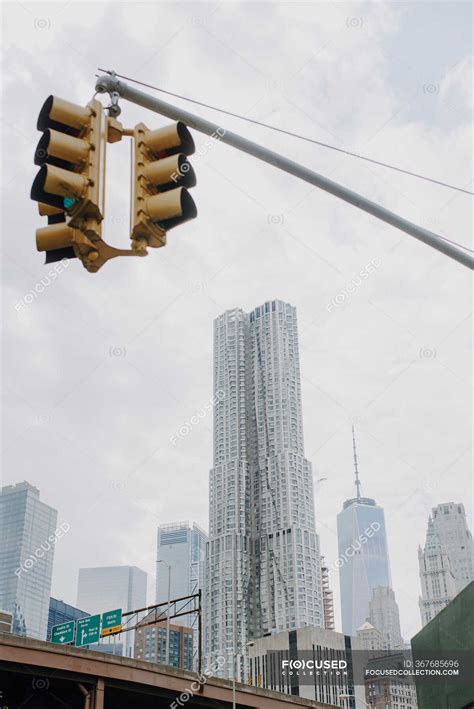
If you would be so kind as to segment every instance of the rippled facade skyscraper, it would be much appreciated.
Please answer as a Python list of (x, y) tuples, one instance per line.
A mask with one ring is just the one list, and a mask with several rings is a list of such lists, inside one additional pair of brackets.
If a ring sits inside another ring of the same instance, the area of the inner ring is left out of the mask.
[(307, 625), (324, 626), (319, 541), (315, 529), (314, 496), (311, 464), (304, 456), (300, 371), (296, 308), (281, 301), (269, 301), (248, 314), (239, 309), (227, 311), (216, 319), (214, 327), (214, 466), (210, 473), (210, 524), (206, 560), (206, 591), (205, 596), (206, 658), (209, 663), (221, 655), (228, 660), (222, 673), (231, 676), (233, 669), (233, 656), (237, 654), (238, 674), (244, 678), (246, 669), (246, 644), (252, 639), (273, 631), (293, 629)]

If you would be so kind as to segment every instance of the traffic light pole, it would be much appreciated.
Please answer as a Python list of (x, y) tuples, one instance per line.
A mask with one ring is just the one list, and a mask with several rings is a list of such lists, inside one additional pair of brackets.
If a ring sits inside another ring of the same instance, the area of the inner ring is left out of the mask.
[(96, 92), (113, 94), (171, 119), (181, 121), (187, 126), (214, 138), (311, 184), (355, 206), (419, 240), (464, 265), (474, 270), (474, 257), (459, 247), (449, 242), (438, 235), (411, 222), (386, 209), (380, 205), (289, 159), (225, 129), (221, 126), (213, 123), (143, 92), (119, 80), (112, 74), (99, 77), (96, 86)]

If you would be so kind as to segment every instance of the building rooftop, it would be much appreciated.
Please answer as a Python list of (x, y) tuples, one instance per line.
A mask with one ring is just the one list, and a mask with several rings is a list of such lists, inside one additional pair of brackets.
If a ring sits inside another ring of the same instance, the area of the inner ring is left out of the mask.
[(374, 630), (375, 628), (369, 621), (365, 621), (357, 630), (357, 632), (365, 630)]
[(371, 498), (362, 497), (358, 498), (353, 498), (346, 500), (343, 504), (343, 509), (347, 509), (347, 508), (356, 504), (358, 505), (373, 506), (377, 506), (376, 501)]
[(183, 521), (158, 524), (158, 530), (163, 531), (177, 531), (183, 529), (192, 530), (196, 530), (202, 533), (203, 535), (208, 536), (208, 533), (199, 525), (195, 522), (192, 522), (188, 520)]
[(39, 489), (35, 487), (26, 481), (23, 481), (12, 485), (8, 485), (0, 488), (0, 495), (6, 495), (20, 492), (26, 490), (31, 492), (39, 498), (40, 494)]

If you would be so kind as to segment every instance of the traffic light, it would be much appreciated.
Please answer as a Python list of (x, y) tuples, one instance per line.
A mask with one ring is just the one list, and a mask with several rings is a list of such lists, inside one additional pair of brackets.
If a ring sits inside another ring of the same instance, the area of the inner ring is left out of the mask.
[(36, 231), (37, 249), (46, 252), (46, 262), (79, 256), (86, 266), (97, 258), (97, 250), (93, 243), (101, 239), (100, 223), (104, 215), (105, 146), (107, 135), (107, 120), (101, 103), (95, 99), (83, 107), (51, 95), (45, 102), (38, 117), (37, 128), (43, 133), (36, 148), (34, 162), (41, 167), (31, 188), (31, 198), (39, 203), (39, 215), (48, 217), (48, 226)]
[(99, 223), (103, 217), (103, 173), (105, 162), (106, 117), (100, 101), (92, 100), (85, 108), (51, 95), (45, 102), (40, 112), (36, 127), (43, 132), (35, 152), (35, 164), (41, 166), (32, 186), (31, 199), (62, 210), (70, 217), (69, 222), (70, 226), (79, 227), (84, 218), (94, 217)]
[(195, 204), (187, 189), (197, 184), (194, 171), (186, 156), (191, 155), (195, 150), (194, 142), (188, 129), (183, 123), (179, 122), (157, 130), (149, 130), (142, 122), (135, 127), (133, 133), (133, 170), (131, 206), (132, 212), (132, 248), (139, 251), (146, 251), (147, 246), (158, 248), (166, 244), (166, 231), (197, 216), (197, 210)]
[[(101, 103), (94, 99), (85, 106), (80, 106), (51, 95), (45, 102), (38, 117), (37, 126), (42, 134), (35, 152), (34, 163), (41, 167), (31, 187), (31, 198), (37, 202), (40, 216), (47, 217), (48, 225), (36, 231), (37, 250), (46, 252), (46, 263), (78, 257), (89, 272), (96, 272), (109, 259), (119, 256), (146, 256), (147, 247), (159, 247), (166, 245), (166, 231), (196, 216), (196, 207), (187, 189), (197, 184), (194, 171), (186, 157), (195, 151), (194, 142), (186, 126), (180, 122), (152, 132), (143, 124), (139, 124), (133, 129), (125, 129), (114, 115), (106, 116)], [(102, 240), (102, 222), (104, 218), (105, 164), (106, 142), (113, 143), (121, 140), (124, 135), (132, 137), (134, 150), (131, 204), (132, 249), (115, 249)]]

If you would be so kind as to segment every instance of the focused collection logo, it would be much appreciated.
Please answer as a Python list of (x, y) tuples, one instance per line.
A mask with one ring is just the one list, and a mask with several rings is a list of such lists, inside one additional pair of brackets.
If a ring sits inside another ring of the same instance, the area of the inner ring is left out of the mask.
[(299, 675), (300, 671), (305, 672), (307, 671), (320, 673), (322, 671), (332, 671), (341, 672), (347, 669), (347, 661), (342, 659), (324, 660), (306, 659), (296, 659), (292, 660), (281, 660), (282, 675), (287, 673)]

